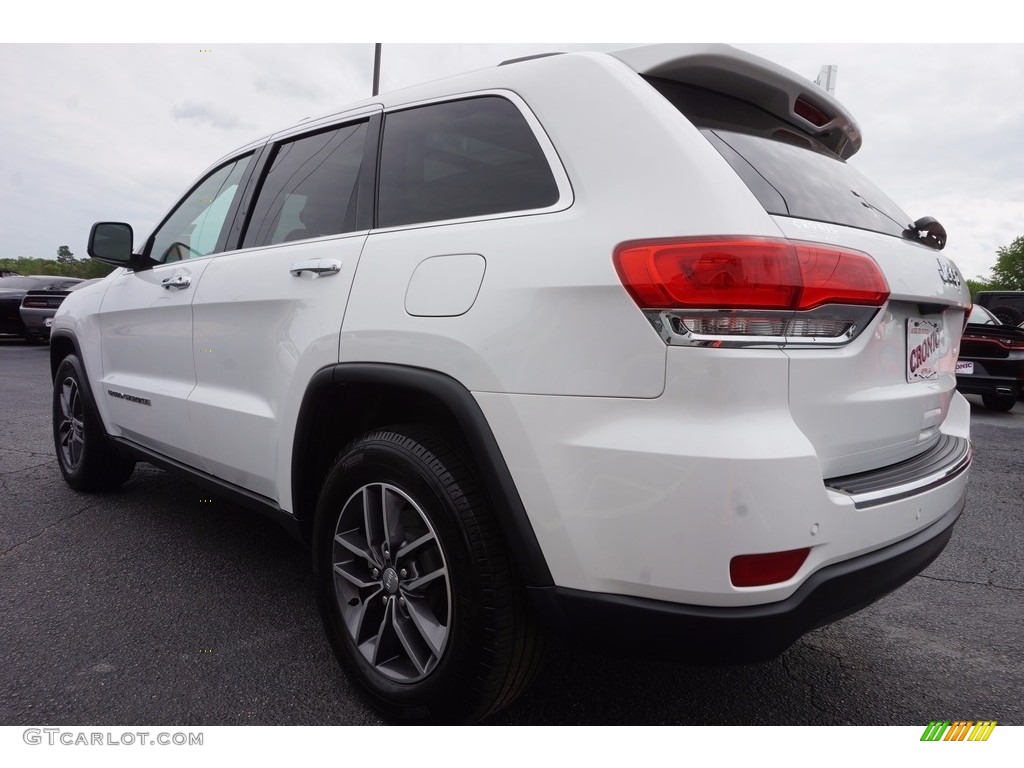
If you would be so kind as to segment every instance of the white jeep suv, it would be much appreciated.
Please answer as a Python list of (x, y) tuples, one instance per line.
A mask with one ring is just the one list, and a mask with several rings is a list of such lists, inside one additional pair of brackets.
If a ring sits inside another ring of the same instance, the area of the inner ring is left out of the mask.
[(858, 124), (828, 92), (765, 60), (722, 46), (653, 46), (616, 53), (534, 57), (374, 98), (243, 147), (205, 172), (136, 250), (128, 224), (98, 223), (90, 234), (89, 255), (124, 268), (67, 298), (55, 319), (51, 342), (54, 436), (60, 468), (71, 487), (95, 492), (124, 484), (138, 460), (183, 472), (214, 491), (277, 518), (311, 547), (326, 633), (346, 671), (372, 704), (391, 719), (448, 722), (480, 719), (510, 702), (529, 685), (548, 631), (581, 646), (691, 660), (738, 662), (776, 657), (803, 633), (862, 608), (923, 570), (944, 547), (964, 506), (970, 450), (968, 405), (955, 389), (955, 365), (969, 293), (955, 265), (940, 253), (946, 233), (932, 218), (912, 219), (846, 162), (862, 144)]

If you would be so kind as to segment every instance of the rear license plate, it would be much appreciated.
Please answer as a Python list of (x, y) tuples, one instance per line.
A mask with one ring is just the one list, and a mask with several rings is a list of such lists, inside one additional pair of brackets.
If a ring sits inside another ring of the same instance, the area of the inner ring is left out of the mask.
[(907, 322), (907, 381), (910, 382), (934, 378), (938, 374), (937, 365), (944, 352), (945, 342), (942, 333), (942, 327), (939, 322), (910, 318)]
[(974, 363), (971, 361), (963, 361), (965, 362), (958, 361), (956, 364), (956, 375), (970, 375), (974, 373)]

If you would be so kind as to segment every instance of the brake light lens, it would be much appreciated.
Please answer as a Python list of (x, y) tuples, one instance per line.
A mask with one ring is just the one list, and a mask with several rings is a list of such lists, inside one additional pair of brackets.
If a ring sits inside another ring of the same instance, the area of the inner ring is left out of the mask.
[(810, 551), (810, 547), (800, 549), (771, 553), (743, 555), (732, 558), (730, 562), (730, 580), (735, 587), (753, 587), (779, 583), (787, 581), (797, 573), (807, 559)]
[(753, 309), (803, 311), (829, 304), (845, 304), (880, 307), (889, 296), (888, 285), (877, 264), (866, 254), (836, 247), (788, 240), (725, 238), (625, 244), (616, 249), (614, 259), (621, 281), (642, 309)]
[(877, 264), (867, 254), (830, 245), (770, 238), (697, 238), (666, 241), (644, 241), (625, 243), (614, 251), (614, 264), (625, 288), (667, 344), (710, 346), (745, 344), (846, 344), (864, 329), (889, 297), (889, 287)]
[(802, 96), (797, 98), (794, 104), (794, 112), (799, 116), (816, 126), (820, 127), (826, 125), (830, 119), (826, 113)]
[(42, 297), (26, 297), (23, 301), (22, 305), (27, 308), (48, 308), (59, 305), (59, 301), (55, 304), (51, 304), (50, 298)]

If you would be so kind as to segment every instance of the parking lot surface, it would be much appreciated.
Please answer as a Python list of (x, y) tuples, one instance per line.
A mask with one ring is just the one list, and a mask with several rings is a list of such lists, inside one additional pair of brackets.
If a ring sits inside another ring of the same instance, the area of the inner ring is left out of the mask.
[[(358, 699), (334, 660), (319, 623), (307, 553), (274, 524), (145, 464), (121, 490), (109, 495), (79, 494), (65, 486), (53, 457), (48, 349), (0, 338), (0, 659), (0, 725), (109, 725), (374, 724), (380, 720)], [(1024, 577), (1020, 568), (1024, 531), (1024, 401), (1007, 414), (988, 413), (972, 397), (972, 438), (976, 447), (967, 507), (944, 554), (922, 575), (870, 608), (803, 638), (780, 658), (762, 665), (721, 668), (582, 655), (554, 642), (535, 686), (513, 706), (490, 720), (492, 724), (921, 725), (937, 719), (995, 720), (1001, 724), (1024, 725)]]

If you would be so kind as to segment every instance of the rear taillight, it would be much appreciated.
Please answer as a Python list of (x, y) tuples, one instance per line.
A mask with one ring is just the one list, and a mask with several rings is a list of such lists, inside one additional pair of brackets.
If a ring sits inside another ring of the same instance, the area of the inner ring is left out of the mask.
[(732, 558), (730, 562), (730, 580), (735, 587), (748, 587), (763, 586), (788, 581), (797, 573), (809, 554), (810, 548), (771, 553), (743, 555)]
[(865, 253), (816, 243), (766, 238), (704, 238), (626, 243), (615, 250), (614, 263), (624, 287), (655, 325), (667, 325), (666, 339), (691, 336), (719, 338), (740, 337), (817, 342), (846, 343), (858, 333), (889, 297), (888, 285), (877, 264)]
[(51, 308), (59, 305), (59, 301), (55, 304), (51, 304), (50, 298), (42, 297), (27, 297), (22, 301), (22, 306), (29, 308)]

